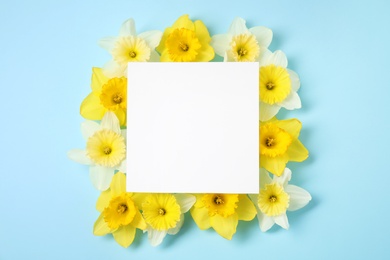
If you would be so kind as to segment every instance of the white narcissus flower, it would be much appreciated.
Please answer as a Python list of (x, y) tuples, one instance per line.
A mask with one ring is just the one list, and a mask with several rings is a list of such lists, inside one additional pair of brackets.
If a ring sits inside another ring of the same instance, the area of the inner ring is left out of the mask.
[(301, 108), (301, 101), (297, 93), (300, 86), (300, 81), (298, 75), (293, 71), (287, 68), (288, 61), (285, 54), (281, 51), (276, 51), (273, 53), (267, 50), (257, 59), (259, 62), (259, 77), (260, 121), (267, 121), (277, 114), (281, 107), (290, 110)]
[(295, 211), (305, 206), (311, 199), (311, 195), (305, 190), (294, 185), (289, 185), (288, 182), (291, 178), (291, 170), (286, 167), (283, 174), (279, 177), (275, 176), (271, 179), (268, 172), (264, 169), (260, 167), (260, 190), (259, 194), (250, 194), (249, 196), (255, 205), (256, 207), (259, 224), (261, 231), (265, 232), (271, 228), (275, 223), (285, 229), (289, 229), (288, 217), (287, 219), (286, 211)]
[(109, 111), (104, 114), (100, 125), (96, 122), (88, 120), (83, 122), (81, 126), (82, 135), (87, 142), (85, 150), (78, 149), (74, 149), (68, 152), (68, 157), (76, 162), (90, 166), (89, 170), (91, 182), (98, 190), (103, 191), (109, 188), (113, 176), (116, 170), (126, 173), (126, 130), (121, 130), (118, 119), (114, 113)]
[(174, 235), (178, 233), (184, 222), (184, 214), (192, 207), (196, 200), (195, 196), (188, 194), (148, 194), (143, 200), (141, 208), (142, 210), (142, 214), (147, 224), (147, 228), (144, 232), (148, 232), (148, 240), (152, 246), (158, 246), (167, 234)]
[(120, 29), (119, 36), (117, 37), (107, 37), (102, 39), (98, 42), (101, 47), (109, 51), (113, 59), (106, 64), (103, 68), (104, 73), (108, 78), (127, 76), (126, 70), (128, 62), (145, 62), (149, 61), (156, 62), (161, 59), (155, 49), (158, 45), (162, 36), (162, 32), (157, 30), (144, 32), (140, 34), (136, 34), (135, 24), (133, 19), (129, 19), (124, 22)]
[(225, 61), (242, 61), (246, 62), (255, 61), (269, 46), (272, 40), (273, 34), (271, 30), (262, 26), (258, 26), (248, 29), (246, 26), (246, 21), (238, 16), (233, 21), (227, 33), (225, 34), (219, 34), (212, 37), (211, 44), (215, 51), (218, 55), (225, 58)]

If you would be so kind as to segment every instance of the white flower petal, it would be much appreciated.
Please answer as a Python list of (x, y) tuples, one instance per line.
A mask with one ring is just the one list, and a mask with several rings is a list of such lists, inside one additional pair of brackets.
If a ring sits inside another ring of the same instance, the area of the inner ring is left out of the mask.
[(154, 50), (152, 50), (150, 54), (150, 57), (148, 61), (151, 62), (159, 62), (160, 60), (160, 55)]
[(127, 129), (121, 129), (121, 134), (124, 138), (125, 140), (125, 144), (127, 140)]
[(239, 17), (236, 17), (233, 21), (228, 31), (229, 33), (230, 34), (234, 36), (234, 35), (245, 34), (249, 32), (245, 24), (246, 24), (246, 21), (243, 19)]
[(117, 39), (116, 37), (106, 37), (104, 38), (103, 38), (98, 41), (98, 45), (103, 48), (110, 52), (115, 46)]
[(174, 235), (178, 233), (183, 225), (184, 221), (184, 214), (181, 214), (180, 216), (180, 220), (176, 225), (175, 227), (168, 230), (167, 233), (171, 235)]
[(259, 226), (262, 232), (265, 232), (269, 230), (274, 224), (275, 223), (273, 218), (267, 216), (258, 210), (258, 212), (257, 217), (259, 222)]
[(269, 175), (269, 174), (264, 168), (260, 168), (260, 179), (259, 177), (260, 184), (260, 188), (264, 188), (265, 185), (271, 183), (272, 181), (272, 180)]
[(126, 76), (127, 78), (127, 73), (126, 68), (127, 70), (127, 65), (120, 65), (116, 62), (113, 60), (109, 60), (103, 67), (103, 72), (105, 76), (109, 78), (120, 77)]
[(174, 194), (175, 198), (176, 198), (177, 202), (180, 206), (181, 210), (181, 213), (186, 213), (193, 205), (196, 201), (196, 197), (192, 195), (188, 194)]
[(148, 233), (148, 237), (149, 241), (152, 246), (158, 246), (163, 240), (167, 233), (166, 231), (160, 231), (152, 229), (149, 225), (147, 231)]
[(287, 58), (285, 54), (281, 51), (280, 50), (276, 51), (269, 57), (268, 62), (270, 64), (274, 64), (276, 66), (280, 66), (284, 68), (286, 68), (288, 64)]
[(260, 121), (266, 121), (272, 118), (273, 117), (277, 114), (281, 107), (278, 105), (277, 104), (271, 105), (261, 102), (260, 101), (259, 108)]
[(127, 162), (125, 158), (120, 164), (117, 169), (119, 171), (123, 173), (126, 173), (127, 171)]
[(297, 109), (301, 108), (301, 101), (298, 95), (295, 91), (291, 91), (290, 94), (281, 102), (277, 104), (289, 110)]
[(288, 229), (289, 228), (289, 224), (288, 219), (286, 214), (285, 213), (278, 216), (273, 217), (276, 224), (280, 226), (285, 229)]
[(275, 175), (274, 174), (273, 181), (271, 182), (277, 183), (282, 186), (285, 187), (287, 184), (291, 179), (291, 175), (292, 173), (290, 169), (286, 167), (284, 170), (283, 174), (279, 177)]
[(121, 134), (120, 124), (118, 119), (114, 112), (110, 111), (107, 111), (104, 115), (101, 122), (101, 129), (106, 129), (111, 130), (118, 134)]
[(217, 34), (219, 35), (214, 35), (211, 40), (211, 45), (214, 49), (215, 53), (217, 53), (219, 56), (224, 57), (225, 53), (229, 48), (230, 50), (230, 43), (232, 39), (232, 35), (228, 34)]
[(299, 77), (297, 73), (289, 69), (287, 69), (288, 73), (289, 73), (292, 86), (292, 88), (296, 93), (300, 87), (300, 81)]
[(257, 203), (258, 199), (258, 194), (248, 194), (249, 197), (254, 204), (257, 209), (258, 207), (258, 201)]
[(260, 54), (258, 58), (256, 59), (259, 61), (259, 65), (260, 67), (265, 66), (271, 65), (268, 62), (270, 58), (273, 53), (268, 49), (264, 48), (260, 48)]
[(92, 165), (89, 170), (91, 182), (95, 188), (101, 191), (104, 191), (108, 189), (110, 185), (112, 178), (114, 174), (114, 169), (100, 166), (98, 165)]
[(288, 185), (285, 187), (285, 191), (289, 194), (290, 198), (289, 207), (287, 210), (292, 211), (294, 211), (306, 206), (311, 199), (311, 197), (310, 193), (303, 189), (297, 186), (293, 185)]
[(84, 139), (87, 140), (97, 131), (98, 131), (101, 129), (100, 125), (96, 122), (89, 120), (87, 120), (81, 123), (81, 132)]
[(72, 149), (74, 150), (70, 150), (67, 154), (68, 158), (78, 163), (86, 165), (90, 165), (93, 163), (87, 155), (85, 150), (77, 149)]
[(155, 30), (151, 31), (144, 32), (138, 35), (138, 37), (143, 38), (152, 50), (153, 50), (157, 47), (160, 42), (162, 36), (162, 32), (157, 30)]
[(262, 26), (256, 26), (258, 27), (253, 27), (248, 30), (255, 36), (258, 43), (261, 46), (268, 48), (272, 40), (273, 36), (273, 32), (269, 28)]
[(119, 36), (136, 36), (135, 22), (134, 21), (131, 17), (130, 19), (126, 20), (122, 25), (119, 32)]

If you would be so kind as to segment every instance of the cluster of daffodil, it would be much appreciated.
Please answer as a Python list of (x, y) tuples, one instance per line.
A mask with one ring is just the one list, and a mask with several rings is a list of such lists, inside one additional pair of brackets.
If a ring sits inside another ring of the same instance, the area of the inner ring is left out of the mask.
[[(280, 51), (271, 52), (268, 48), (272, 40), (272, 31), (265, 27), (259, 26), (248, 29), (243, 18), (235, 18), (227, 33), (210, 37), (207, 27), (199, 20), (192, 22), (187, 15), (183, 15), (170, 27), (166, 28), (164, 32), (156, 31), (149, 31), (137, 34), (132, 18), (124, 22), (117, 37), (108, 37), (100, 40), (99, 45), (104, 48), (112, 55), (112, 59), (101, 68), (92, 68), (92, 91), (83, 101), (80, 108), (81, 115), (87, 119), (81, 126), (82, 134), (86, 141), (86, 150), (73, 149), (67, 154), (72, 160), (89, 166), (90, 178), (93, 185), (102, 192), (96, 204), (97, 210), (101, 213), (94, 225), (93, 234), (100, 236), (111, 233), (116, 241), (123, 247), (128, 247), (133, 242), (137, 228), (148, 233), (149, 242), (154, 246), (159, 245), (167, 234), (173, 235), (178, 233), (184, 221), (184, 215), (188, 210), (199, 228), (203, 230), (213, 228), (218, 234), (229, 240), (235, 234), (239, 220), (250, 221), (257, 216), (261, 230), (265, 232), (276, 223), (285, 229), (289, 226), (286, 211), (296, 210), (306, 205), (311, 199), (310, 193), (301, 188), (288, 184), (291, 178), (291, 171), (285, 165), (290, 161), (300, 162), (308, 158), (308, 152), (298, 139), (302, 123), (296, 119), (278, 120), (275, 116), (282, 107), (289, 110), (300, 108), (301, 102), (297, 92), (301, 84), (296, 73), (287, 68), (287, 59), (284, 53)], [(126, 192), (126, 126), (127, 86), (126, 71), (128, 62), (207, 62), (214, 59), (215, 53), (224, 58), (224, 62), (259, 62), (259, 94), (260, 124), (259, 128), (260, 164), (260, 189), (258, 194), (142, 194)]]

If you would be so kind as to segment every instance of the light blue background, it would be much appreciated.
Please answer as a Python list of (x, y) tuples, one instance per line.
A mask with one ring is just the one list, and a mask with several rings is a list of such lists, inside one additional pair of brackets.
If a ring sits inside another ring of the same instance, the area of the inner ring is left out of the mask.
[[(385, 259), (390, 257), (389, 238), (389, 188), (390, 176), (389, 167), (390, 129), (388, 112), (390, 108), (390, 30), (390, 1), (248, 1), (199, 1), (60, 1), (0, 1), (0, 128), (0, 259), (179, 259), (185, 257), (193, 259), (354, 259)], [(300, 74), (302, 85), (300, 94), (304, 107), (300, 111), (282, 112), (283, 118), (298, 117), (303, 123), (301, 139), (310, 151), (310, 158), (304, 163), (289, 164), (293, 171), (293, 182), (311, 192), (313, 200), (305, 209), (289, 214), (290, 230), (286, 231), (276, 226), (269, 232), (261, 234), (256, 221), (239, 223), (238, 231), (231, 242), (221, 238), (213, 230), (201, 231), (189, 217), (178, 236), (168, 236), (160, 247), (154, 248), (149, 245), (146, 236), (137, 236), (136, 242), (127, 250), (116, 244), (112, 237), (96, 237), (92, 235), (92, 226), (99, 214), (95, 209), (95, 202), (99, 194), (89, 182), (87, 167), (67, 160), (66, 153), (69, 149), (85, 147), (80, 132), (79, 104), (88, 93), (92, 66), (102, 66), (110, 56), (95, 43), (103, 36), (116, 36), (122, 22), (130, 17), (134, 18), (139, 32), (154, 29), (163, 30), (184, 13), (189, 13), (192, 19), (202, 19), (212, 34), (225, 33), (234, 17), (240, 16), (246, 19), (249, 27), (263, 25), (272, 29), (275, 36), (270, 50), (282, 49), (289, 57), (289, 67)]]

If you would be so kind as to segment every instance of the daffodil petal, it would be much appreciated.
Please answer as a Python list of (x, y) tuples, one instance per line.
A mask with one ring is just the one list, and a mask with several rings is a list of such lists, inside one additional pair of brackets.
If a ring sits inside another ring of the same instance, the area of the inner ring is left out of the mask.
[(175, 227), (168, 230), (167, 233), (171, 235), (174, 235), (178, 233), (183, 225), (184, 221), (184, 214), (181, 214), (180, 217), (179, 223), (178, 221)]
[(108, 206), (111, 199), (111, 191), (109, 190), (107, 190), (103, 192), (102, 191), (96, 203), (96, 209), (100, 212), (101, 212)]
[(146, 193), (133, 193), (132, 198), (132, 199), (137, 207), (140, 208), (142, 208), (142, 203), (143, 203), (146, 196), (148, 196), (148, 194)]
[(301, 162), (307, 159), (309, 155), (309, 153), (308, 151), (301, 142), (297, 139), (295, 140), (294, 140), (288, 148), (287, 153), (288, 157), (290, 161)]
[(101, 129), (100, 125), (96, 122), (89, 120), (87, 120), (81, 123), (81, 132), (84, 139), (84, 140), (88, 140), (95, 132)]
[(287, 97), (280, 103), (277, 105), (279, 105), (285, 108), (285, 109), (292, 110), (301, 108), (301, 101), (297, 93), (293, 91), (291, 91)]
[(107, 111), (104, 115), (101, 122), (101, 129), (106, 129), (111, 130), (118, 134), (121, 134), (121, 131), (118, 118), (117, 117), (114, 112), (110, 111)]
[(236, 211), (239, 220), (249, 221), (253, 219), (256, 215), (256, 209), (251, 200), (244, 194), (240, 194), (239, 197), (238, 207), (237, 207)]
[(286, 70), (288, 71), (290, 78), (291, 82), (291, 86), (292, 90), (296, 91), (295, 92), (299, 90), (300, 86), (300, 80), (298, 74), (292, 70), (288, 69)]
[(258, 210), (258, 214), (257, 215), (259, 223), (259, 226), (262, 232), (265, 232), (269, 230), (274, 224), (275, 223), (273, 218), (267, 216)]
[(260, 47), (260, 54), (258, 58), (256, 59), (259, 61), (259, 65), (260, 67), (270, 65), (269, 62), (270, 56), (271, 58), (272, 53), (271, 51), (265, 48)]
[(204, 207), (204, 203), (202, 201), (202, 197), (205, 195), (203, 194), (194, 194), (194, 195), (196, 199), (196, 203), (195, 201), (194, 207), (200, 208)]
[(106, 111), (106, 110), (100, 103), (100, 98), (92, 92), (83, 100), (81, 105), (80, 108), (80, 112), (81, 116), (87, 119), (94, 120), (101, 120), (101, 119)]
[(287, 185), (287, 184), (291, 179), (291, 177), (292, 173), (290, 169), (286, 167), (284, 170), (283, 174), (280, 176), (279, 177), (274, 175), (273, 180), (274, 183), (278, 183), (279, 185), (283, 186), (283, 187)]
[(103, 214), (100, 214), (100, 215), (94, 224), (93, 230), (93, 234), (96, 236), (103, 236), (111, 232), (111, 230), (108, 226), (106, 222), (104, 220)]
[(173, 24), (172, 28), (174, 29), (179, 28), (177, 29), (184, 28), (193, 31), (195, 30), (195, 27), (193, 22), (189, 19), (189, 15), (187, 14), (185, 15), (183, 15), (177, 19), (175, 23)]
[(92, 164), (92, 162), (88, 156), (87, 157), (86, 152), (85, 150), (77, 149), (71, 149), (67, 154), (68, 158), (76, 162), (81, 164), (88, 165)]
[(284, 68), (286, 68), (288, 64), (287, 58), (285, 54), (282, 51), (278, 50), (277, 50), (269, 57), (268, 62), (270, 64), (274, 64), (276, 66), (280, 66)]
[(131, 18), (127, 20), (122, 24), (122, 25), (119, 32), (119, 36), (136, 36), (136, 32), (135, 23), (133, 19)]
[(260, 168), (259, 172), (260, 176), (259, 180), (260, 182), (260, 189), (263, 189), (267, 183), (268, 184), (272, 182), (272, 181), (271, 177), (270, 177), (268, 172), (263, 168)]
[(150, 54), (149, 62), (156, 62), (160, 61), (160, 55), (154, 50), (152, 50)]
[(127, 65), (120, 65), (116, 62), (113, 60), (109, 60), (103, 67), (103, 71), (106, 76), (110, 78), (114, 78), (117, 77), (119, 78), (125, 76), (127, 77), (127, 73), (126, 68), (127, 70)]
[(114, 170), (111, 168), (104, 167), (97, 165), (91, 165), (89, 171), (90, 175), (90, 179), (92, 183), (95, 188), (101, 191), (104, 191), (108, 189), (110, 185), (111, 180), (114, 174)]
[(290, 197), (289, 206), (287, 210), (290, 211), (294, 211), (299, 209), (302, 208), (308, 204), (312, 197), (311, 197), (310, 193), (303, 189), (297, 186), (293, 185), (287, 185), (284, 190), (288, 193)]
[(288, 229), (289, 228), (289, 224), (288, 219), (286, 214), (281, 214), (281, 215), (273, 217), (276, 224), (280, 226), (285, 229)]
[(158, 45), (162, 37), (162, 32), (157, 30), (152, 30), (154, 31), (150, 31), (144, 32), (138, 35), (138, 37), (144, 39), (151, 49), (154, 50)]
[(188, 194), (174, 194), (175, 197), (178, 204), (180, 205), (181, 213), (185, 213), (193, 206), (196, 201), (196, 200), (195, 196)]
[(283, 172), (287, 162), (288, 162), (289, 158), (287, 154), (285, 154), (280, 156), (272, 158), (270, 157), (265, 157), (261, 156), (260, 161), (260, 166), (264, 168), (271, 173), (276, 175), (278, 176), (282, 175)]
[(114, 112), (115, 114), (118, 119), (121, 126), (126, 126), (126, 114), (125, 110), (121, 109), (118, 109)]
[(210, 223), (211, 225), (218, 234), (225, 238), (229, 240), (231, 240), (233, 235), (235, 234), (237, 225), (238, 225), (238, 218), (237, 214), (233, 214), (227, 217), (225, 217), (221, 216), (217, 214), (212, 217), (210, 217)]
[(166, 28), (164, 32), (160, 42), (158, 46), (157, 45), (156, 49), (161, 55), (164, 50), (165, 48), (165, 43), (169, 35), (172, 33), (173, 29), (171, 28)]
[(270, 29), (263, 26), (257, 26), (249, 29), (250, 32), (255, 36), (258, 43), (261, 46), (268, 48), (271, 42), (273, 37), (273, 33)]
[(93, 92), (100, 93), (103, 85), (109, 80), (104, 74), (102, 69), (101, 68), (93, 67), (92, 70), (91, 87)]
[(149, 226), (147, 231), (148, 233), (148, 238), (151, 245), (154, 246), (154, 247), (160, 245), (167, 233), (167, 231), (161, 231), (155, 230), (150, 227)]
[(205, 62), (209, 61), (213, 59), (215, 55), (213, 48), (209, 45), (205, 45), (201, 47), (203, 48), (201, 49), (200, 49), (196, 57), (195, 61), (198, 62)]
[(171, 62), (171, 60), (169, 56), (169, 54), (167, 50), (164, 50), (162, 54), (161, 53), (160, 61), (163, 62)]
[(211, 40), (211, 38), (207, 28), (204, 23), (200, 20), (196, 20), (194, 23), (195, 29), (196, 34), (199, 40), (202, 44), (209, 44)]
[(98, 41), (98, 45), (102, 48), (107, 49), (105, 50), (110, 51), (114, 48), (116, 41), (116, 37), (106, 37), (104, 38), (103, 38)]
[(125, 225), (127, 226), (122, 226), (117, 229), (116, 231), (112, 232), (112, 234), (117, 243), (123, 247), (127, 248), (127, 247), (131, 245), (134, 240), (136, 230), (133, 226), (129, 225)]
[(279, 111), (281, 107), (279, 105), (273, 104), (275, 105), (271, 105), (261, 102), (260, 101), (259, 108), (260, 121), (267, 121), (276, 115)]
[(205, 208), (197, 208), (193, 207), (190, 211), (192, 217), (195, 222), (200, 229), (203, 230), (210, 228), (210, 218), (208, 214), (208, 210)]
[(294, 119), (283, 120), (275, 121), (274, 124), (279, 127), (286, 131), (294, 138), (298, 138), (300, 131), (302, 127), (302, 123), (297, 119), (293, 118)]
[(120, 195), (121, 193), (126, 192), (126, 178), (125, 174), (121, 172), (117, 172), (112, 178), (111, 184), (110, 186), (112, 197), (115, 197)]
[(137, 211), (135, 216), (132, 222), (131, 223), (132, 226), (139, 229), (143, 230), (147, 229), (147, 225), (143, 217), (142, 218), (142, 214), (138, 211)]
[(219, 56), (224, 57), (225, 53), (230, 47), (230, 43), (232, 39), (232, 36), (228, 34), (219, 34), (213, 36), (211, 41), (211, 45)]
[(249, 32), (246, 26), (246, 21), (243, 19), (239, 17), (236, 17), (233, 21), (229, 28), (228, 33), (234, 36), (234, 35), (245, 34)]
[(127, 172), (127, 161), (125, 158), (120, 164), (118, 168), (116, 169), (119, 171), (125, 173)]

